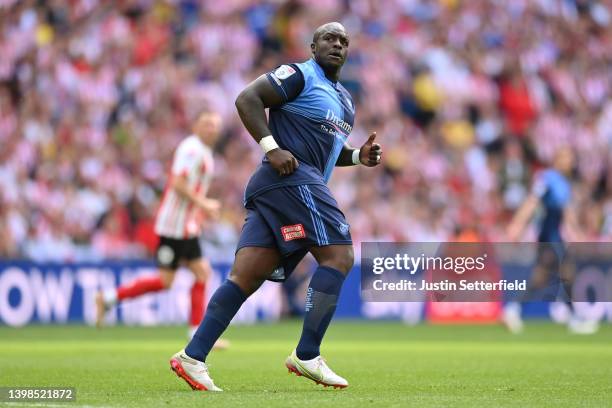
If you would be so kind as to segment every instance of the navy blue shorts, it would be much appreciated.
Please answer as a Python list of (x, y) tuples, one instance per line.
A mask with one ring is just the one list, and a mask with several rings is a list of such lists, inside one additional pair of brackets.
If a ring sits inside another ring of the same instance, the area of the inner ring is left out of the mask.
[(246, 202), (247, 214), (236, 251), (244, 247), (258, 247), (277, 248), (281, 255), (282, 261), (269, 280), (281, 281), (287, 278), (311, 247), (338, 244), (352, 245), (349, 226), (344, 215), (340, 210), (329, 189), (324, 185), (303, 185), (299, 186), (285, 186), (265, 191)]

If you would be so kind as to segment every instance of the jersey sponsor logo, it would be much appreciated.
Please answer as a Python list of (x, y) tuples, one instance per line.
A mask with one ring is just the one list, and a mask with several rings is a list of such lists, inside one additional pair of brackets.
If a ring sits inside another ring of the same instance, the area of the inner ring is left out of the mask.
[(327, 109), (326, 119), (334, 125), (338, 127), (348, 134), (348, 133), (352, 132), (352, 126), (348, 123), (343, 120), (330, 109)]
[(286, 79), (292, 75), (296, 73), (296, 70), (292, 67), (288, 65), (282, 65), (274, 71), (274, 76), (279, 79), (283, 80)]
[(302, 224), (296, 224), (294, 225), (290, 225), (281, 227), (281, 232), (285, 241), (289, 241), (297, 239), (302, 239), (306, 237), (306, 233)]

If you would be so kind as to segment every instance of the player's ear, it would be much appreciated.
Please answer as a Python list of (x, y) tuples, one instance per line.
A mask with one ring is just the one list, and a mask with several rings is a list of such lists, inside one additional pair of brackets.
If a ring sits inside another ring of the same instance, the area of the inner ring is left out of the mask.
[(314, 42), (313, 42), (310, 44), (311, 52), (313, 55), (314, 57), (315, 53), (316, 46)]

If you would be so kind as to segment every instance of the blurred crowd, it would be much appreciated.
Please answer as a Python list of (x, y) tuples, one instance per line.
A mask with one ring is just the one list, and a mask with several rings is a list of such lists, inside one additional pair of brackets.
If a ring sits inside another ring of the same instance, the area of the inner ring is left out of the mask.
[[(234, 107), (234, 98), (249, 81), (280, 64), (308, 59), (313, 29), (325, 21), (342, 21), (351, 36), (348, 59), (341, 80), (357, 101), (357, 118), (350, 142), (359, 147), (374, 129), (384, 150), (384, 165), (377, 168), (338, 168), (329, 183), (350, 223), (354, 241), (409, 241), (482, 240), (503, 241), (508, 220), (529, 192), (534, 174), (548, 164), (558, 147), (570, 145), (576, 155), (573, 204), (584, 230), (571, 240), (609, 240), (612, 236), (612, 19), (609, 2), (573, 0), (269, 0), (129, 0), (117, 2), (97, 0), (0, 0), (0, 256), (60, 261), (70, 261), (149, 256), (155, 248), (153, 220), (174, 148), (190, 131), (191, 120), (203, 109), (216, 109), (224, 119), (223, 135), (216, 147), (216, 175), (210, 194), (224, 203), (221, 219), (208, 223), (202, 239), (212, 259), (230, 261), (244, 217), (242, 203), (244, 186), (263, 154), (241, 125)], [(534, 239), (535, 233), (529, 230), (523, 239)]]

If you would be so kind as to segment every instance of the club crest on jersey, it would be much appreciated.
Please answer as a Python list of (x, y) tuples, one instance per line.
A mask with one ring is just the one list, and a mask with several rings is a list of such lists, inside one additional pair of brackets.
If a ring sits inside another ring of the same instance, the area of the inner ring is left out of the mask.
[(294, 68), (288, 65), (282, 65), (274, 71), (274, 76), (275, 76), (279, 79), (283, 80), (289, 77), (294, 74), (296, 72)]
[(340, 233), (344, 234), (342, 235), (347, 235), (349, 231), (349, 225), (345, 223), (340, 223), (338, 228), (339, 228)]
[(293, 225), (289, 225), (281, 227), (281, 232), (284, 240), (287, 241), (306, 238), (306, 234), (304, 228), (302, 224), (297, 224)]

